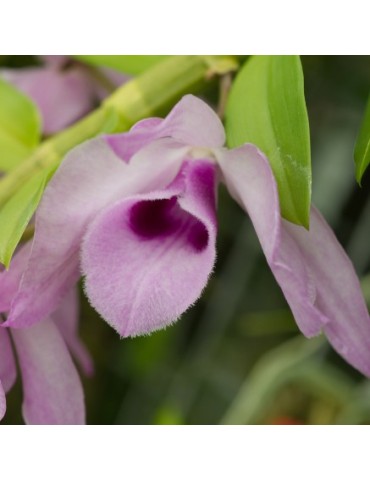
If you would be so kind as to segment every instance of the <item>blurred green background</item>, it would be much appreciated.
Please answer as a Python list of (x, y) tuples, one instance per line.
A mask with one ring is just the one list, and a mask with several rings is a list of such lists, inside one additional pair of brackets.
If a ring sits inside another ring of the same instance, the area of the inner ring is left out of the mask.
[[(214, 424), (225, 423), (248, 424), (370, 424), (370, 382), (350, 367), (332, 350), (322, 336), (308, 342), (299, 332), (281, 293), (267, 265), (249, 219), (221, 187), (219, 194), (219, 209), (218, 259), (215, 271), (201, 299), (173, 326), (164, 331), (140, 338), (120, 340), (118, 336), (87, 303), (81, 291), (81, 325), (82, 335), (95, 361), (96, 373), (92, 379), (83, 379), (86, 394), (87, 422), (91, 424)], [(366, 278), (370, 265), (370, 171), (364, 176), (362, 189), (356, 185), (354, 177), (353, 149), (370, 88), (370, 57), (353, 56), (302, 56), (305, 79), (305, 93), (310, 121), (313, 168), (313, 200), (331, 225), (353, 261), (362, 281), (366, 297), (370, 302), (370, 279)], [(4, 423), (23, 423), (20, 413), (21, 399), (21, 386), (19, 381), (7, 398), (8, 408)], [(2, 57), (3, 65), (18, 67), (33, 61), (25, 57)], [(217, 88), (213, 87), (201, 95), (213, 105), (217, 99)]]

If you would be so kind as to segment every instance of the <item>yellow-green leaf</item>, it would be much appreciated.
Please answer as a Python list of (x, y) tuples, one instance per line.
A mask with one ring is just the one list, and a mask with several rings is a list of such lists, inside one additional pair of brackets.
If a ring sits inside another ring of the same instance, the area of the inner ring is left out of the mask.
[(250, 58), (239, 72), (231, 89), (226, 111), (226, 126), (227, 140), (230, 147), (236, 147), (248, 142), (255, 144), (267, 155), (277, 181), (282, 215), (291, 222), (308, 227), (311, 198), (311, 166), (309, 126), (304, 94), (303, 74), (299, 56), (255, 56)]
[(360, 184), (363, 175), (370, 162), (370, 96), (365, 110), (364, 117), (362, 123), (356, 142), (354, 154), (355, 163), (356, 171), (356, 181)]
[(0, 261), (8, 268), (13, 254), (21, 238), (23, 233), (39, 203), (47, 181), (49, 178), (49, 173), (42, 172), (25, 183), (9, 201), (4, 206), (0, 211)]
[(29, 98), (5, 81), (0, 78), (0, 171), (6, 172), (15, 167), (32, 152), (39, 142), (40, 138), (40, 118), (37, 108)]

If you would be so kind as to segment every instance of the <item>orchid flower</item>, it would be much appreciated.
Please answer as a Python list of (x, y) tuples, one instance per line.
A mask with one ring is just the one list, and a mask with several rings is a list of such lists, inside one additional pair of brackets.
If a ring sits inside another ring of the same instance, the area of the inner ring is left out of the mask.
[(30, 258), (17, 293), (12, 302), (6, 326), (17, 328), (28, 327), (50, 314), (80, 277), (84, 274), (86, 294), (92, 305), (122, 337), (145, 334), (170, 325), (199, 298), (213, 269), (216, 256), (216, 191), (219, 182), (223, 182), (232, 196), (249, 216), (258, 236), (268, 264), (283, 292), (301, 331), (309, 338), (323, 331), (333, 346), (351, 365), (370, 377), (370, 319), (353, 266), (328, 225), (317, 210), (312, 206), (309, 231), (281, 218), (276, 182), (268, 160), (255, 146), (248, 144), (232, 150), (224, 149), (225, 133), (219, 118), (205, 103), (193, 96), (184, 96), (165, 119), (152, 118), (141, 121), (128, 132), (94, 139), (79, 146), (68, 154), (47, 188), (37, 213), (35, 234)]
[[(86, 66), (76, 61), (72, 61), (66, 56), (39, 56), (44, 65), (19, 69), (0, 69), (0, 76), (18, 88), (35, 102), (40, 112), (43, 125), (43, 133), (48, 135), (58, 132), (88, 113), (99, 101), (110, 93), (98, 79), (94, 77)], [(107, 80), (114, 87), (119, 86), (128, 78), (107, 68), (101, 72)]]
[[(15, 348), (22, 377), (24, 398), (23, 405), (23, 417), (28, 424), (83, 424), (85, 419), (84, 397), (81, 383), (76, 369), (72, 361), (69, 351), (73, 354), (86, 375), (92, 375), (92, 362), (87, 351), (77, 336), (78, 308), (77, 290), (73, 287), (62, 301), (58, 309), (38, 324), (28, 328), (15, 330), (11, 328), (4, 328), (0, 324), (0, 420), (4, 416), (6, 408), (5, 393), (9, 391), (15, 382), (17, 373), (11, 338)], [(9, 310), (12, 298), (17, 289), (31, 249), (32, 244), (28, 243), (19, 250), (13, 260), (9, 270), (0, 273), (0, 313)]]

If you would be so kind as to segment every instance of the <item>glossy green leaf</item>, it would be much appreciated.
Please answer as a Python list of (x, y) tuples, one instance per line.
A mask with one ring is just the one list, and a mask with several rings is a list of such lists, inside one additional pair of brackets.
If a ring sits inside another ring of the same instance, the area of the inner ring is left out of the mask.
[(46, 184), (50, 176), (49, 173), (42, 172), (42, 173), (32, 178), (20, 188), (17, 192), (4, 206), (0, 211), (0, 261), (8, 268), (13, 254), (29, 222), (39, 203)]
[(243, 67), (237, 76), (230, 92), (226, 113), (226, 126), (227, 140), (230, 147), (236, 147), (248, 142), (255, 144), (267, 155), (277, 181), (282, 215), (291, 222), (308, 227), (311, 198), (311, 166), (309, 126), (304, 94), (303, 74), (299, 56), (253, 56)]
[(166, 57), (167, 56), (153, 55), (80, 55), (82, 56), (75, 56), (80, 60), (93, 65), (98, 66), (108, 67), (126, 74), (135, 75), (140, 74)]
[(32, 152), (39, 142), (40, 138), (40, 119), (38, 111), (36, 107), (31, 100), (11, 85), (0, 78), (0, 171), (6, 172), (15, 167)]
[(364, 116), (363, 120), (356, 142), (355, 148), (354, 155), (356, 170), (356, 181), (360, 184), (363, 175), (370, 162), (370, 97), (369, 97)]

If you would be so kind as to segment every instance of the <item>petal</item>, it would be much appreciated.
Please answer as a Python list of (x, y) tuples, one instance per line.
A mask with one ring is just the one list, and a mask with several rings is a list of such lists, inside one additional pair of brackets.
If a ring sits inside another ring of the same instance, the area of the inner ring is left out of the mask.
[(10, 340), (9, 335), (5, 328), (0, 328), (0, 379), (3, 385), (3, 389), (7, 392), (11, 389), (15, 382), (17, 374), (15, 361), (13, 352)]
[(61, 333), (72, 355), (77, 361), (81, 367), (86, 376), (91, 376), (94, 372), (94, 368), (92, 359), (85, 346), (79, 338), (78, 333), (79, 309), (79, 301), (77, 288), (72, 288), (59, 307), (51, 316)]
[(81, 382), (64, 341), (58, 329), (51, 320), (46, 320), (30, 328), (16, 330), (12, 331), (21, 370), (24, 396), (23, 409), (23, 415), (26, 423), (31, 424), (84, 424), (85, 418), (84, 397)]
[(5, 415), (6, 411), (6, 399), (4, 390), (2, 386), (1, 379), (0, 382), (0, 421), (2, 420)]
[(299, 327), (306, 336), (313, 336), (323, 330), (334, 347), (347, 361), (366, 375), (370, 375), (370, 325), (369, 316), (361, 292), (358, 280), (350, 261), (327, 224), (313, 207), (311, 211), (311, 224), (310, 231), (281, 219), (276, 184), (269, 163), (264, 155), (250, 144), (229, 152), (218, 152), (218, 158), (225, 182), (231, 194), (248, 213), (255, 228), (270, 267), (278, 282), (291, 308)]
[(225, 136), (224, 129), (220, 120), (216, 114), (205, 102), (194, 96), (190, 95), (186, 95), (180, 100), (164, 120), (154, 118), (139, 122), (127, 133), (105, 136), (106, 140), (119, 157), (128, 162), (133, 155), (146, 144), (151, 142), (156, 139), (166, 137), (170, 137), (180, 142), (190, 146), (221, 147), (225, 142)]
[(291, 237), (282, 227), (276, 182), (269, 163), (264, 155), (252, 145), (248, 144), (232, 151), (218, 153), (218, 160), (229, 191), (233, 197), (249, 215), (253, 224), (268, 262), (283, 291), (286, 298), (293, 311), (299, 327), (306, 336), (312, 336), (318, 334), (327, 319), (313, 307), (315, 288), (311, 273), (296, 242)]
[(43, 123), (43, 132), (46, 134), (52, 134), (61, 130), (87, 113), (93, 106), (94, 98), (94, 84), (85, 73), (82, 69), (72, 68), (64, 71), (60, 71), (53, 68), (43, 67), (30, 68), (17, 70), (2, 70), (2, 77), (17, 87), (32, 99), (36, 104), (40, 110)]
[(10, 309), (12, 301), (18, 290), (20, 282), (31, 252), (31, 246), (32, 242), (29, 242), (21, 247), (17, 252), (12, 259), (9, 270), (3, 270), (0, 274), (0, 312), (6, 312)]
[(91, 303), (109, 324), (123, 336), (132, 336), (148, 333), (171, 324), (198, 299), (207, 282), (215, 261), (216, 220), (215, 215), (215, 165), (207, 160), (196, 160), (185, 164), (175, 181), (166, 189), (132, 197), (117, 203), (102, 213), (90, 227), (84, 241), (82, 253), (82, 268), (86, 278), (85, 289)]
[(370, 320), (367, 308), (361, 290), (360, 284), (352, 263), (346, 253), (337, 240), (332, 230), (318, 211), (312, 206), (309, 232), (303, 228), (284, 221), (288, 230), (299, 244), (307, 262), (315, 276), (317, 295), (314, 305), (331, 320), (323, 328), (324, 332), (336, 351), (350, 363), (367, 376), (370, 376)]
[(69, 153), (47, 187), (37, 212), (35, 233), (31, 256), (19, 290), (12, 304), (6, 325), (15, 328), (29, 326), (41, 320), (55, 310), (60, 302), (79, 278), (79, 255), (80, 243), (88, 225), (103, 208), (123, 197), (155, 188), (163, 188), (175, 177), (180, 167), (185, 150), (168, 138), (152, 144), (135, 156), (129, 166), (116, 157), (103, 139), (94, 139), (83, 144)]

